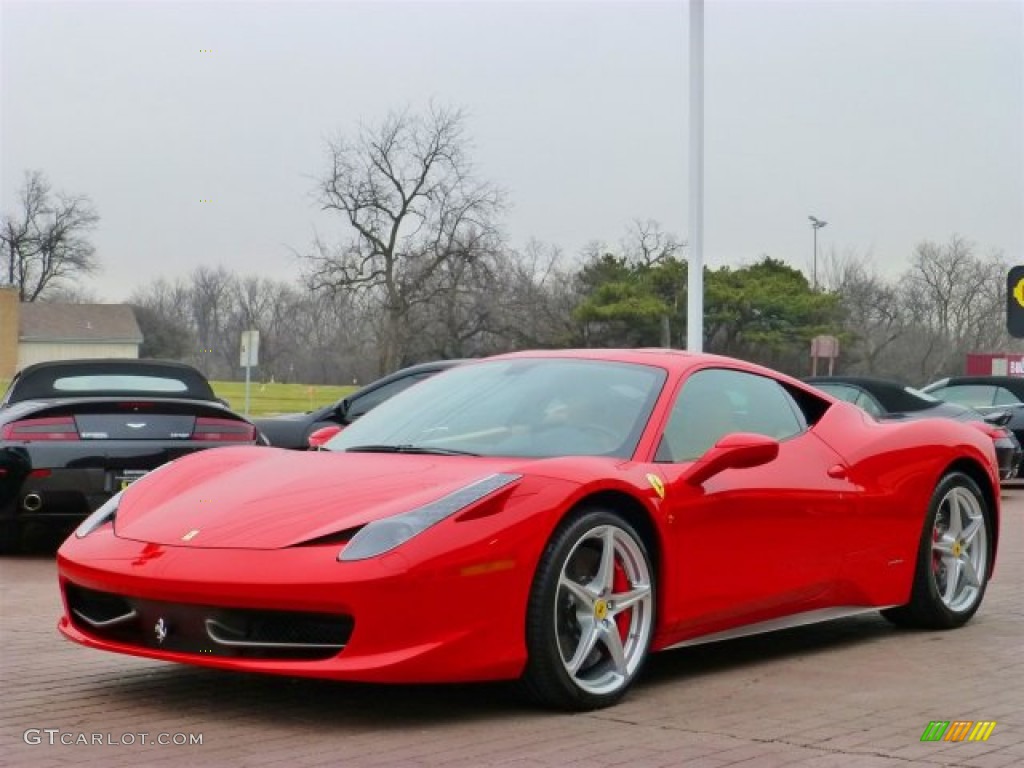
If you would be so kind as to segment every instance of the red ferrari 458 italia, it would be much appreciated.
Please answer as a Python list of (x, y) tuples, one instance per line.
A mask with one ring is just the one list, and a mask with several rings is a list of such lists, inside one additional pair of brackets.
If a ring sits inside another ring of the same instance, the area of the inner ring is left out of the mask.
[(58, 560), (64, 612), (59, 629), (71, 639), (93, 648), (213, 667), (358, 681), (421, 682), (514, 679), (547, 706), (580, 710), (611, 705), (632, 686), (649, 652), (877, 610), (899, 625), (946, 629), (964, 624), (979, 608), (992, 570), (999, 531), (999, 486), (992, 440), (974, 428), (946, 419), (879, 424), (857, 408), (772, 371), (734, 359), (665, 350), (585, 350), (510, 354), (460, 366), (413, 386), (336, 435), (323, 452), (302, 453), (261, 447), (220, 448), (176, 460), (134, 483), (90, 517), (60, 549)]

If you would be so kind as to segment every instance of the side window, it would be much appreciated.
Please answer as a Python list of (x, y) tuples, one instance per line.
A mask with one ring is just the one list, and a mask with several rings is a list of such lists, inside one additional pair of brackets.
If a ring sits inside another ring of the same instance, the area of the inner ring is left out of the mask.
[(1019, 398), (1015, 396), (1012, 392), (1004, 387), (996, 387), (994, 405), (1013, 405), (1021, 402)]
[(870, 395), (865, 392), (861, 392), (856, 399), (855, 404), (856, 405), (874, 417), (880, 418), (884, 415), (884, 411), (878, 402)]
[(799, 434), (807, 427), (798, 407), (786, 390), (772, 379), (739, 371), (723, 369), (707, 369), (691, 374), (677, 397), (656, 456), (656, 461), (672, 462), (693, 460), (700, 457), (724, 435), (736, 432), (753, 432), (781, 440)]
[(353, 421), (371, 410), (375, 407), (420, 381), (431, 376), (433, 372), (425, 372), (418, 374), (406, 376), (383, 385), (367, 393), (352, 401), (346, 414), (347, 421)]
[(859, 393), (859, 390), (851, 386), (843, 384), (827, 383), (821, 383), (815, 382), (814, 386), (830, 394), (834, 397), (851, 403), (855, 402)]
[(975, 384), (963, 384), (950, 386), (933, 391), (932, 395), (947, 401), (971, 407), (988, 406), (993, 404), (995, 397), (995, 387), (991, 385)]

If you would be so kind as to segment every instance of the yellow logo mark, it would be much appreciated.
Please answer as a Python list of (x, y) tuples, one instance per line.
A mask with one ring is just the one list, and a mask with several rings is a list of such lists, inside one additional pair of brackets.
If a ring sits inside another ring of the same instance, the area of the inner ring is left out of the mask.
[(653, 489), (661, 499), (665, 499), (665, 488), (663, 482), (659, 476), (650, 472), (645, 476)]
[(605, 600), (599, 599), (595, 602), (594, 609), (594, 615), (599, 620), (603, 620), (607, 617), (608, 611), (608, 606)]
[(953, 545), (951, 551), (952, 556), (958, 558), (962, 554), (963, 548), (960, 541), (956, 541)]
[(997, 723), (994, 721), (978, 721), (968, 737), (968, 741), (987, 741)]
[(186, 542), (190, 541), (196, 537), (200, 533), (200, 529), (192, 529), (180, 538), (181, 540)]
[(1012, 293), (1017, 302), (1020, 306), (1024, 307), (1024, 279), (1020, 279), (1015, 285)]

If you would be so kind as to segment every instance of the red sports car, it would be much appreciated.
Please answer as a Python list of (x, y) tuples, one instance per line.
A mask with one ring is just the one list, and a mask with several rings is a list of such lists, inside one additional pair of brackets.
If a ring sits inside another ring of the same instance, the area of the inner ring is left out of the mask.
[(523, 352), (460, 366), (414, 386), (360, 419), (315, 454), (254, 447), (222, 448), (179, 459), (136, 482), (87, 520), (58, 552), (65, 612), (58, 626), (71, 640), (100, 649), (213, 667), (361, 681), (398, 682), (516, 679), (544, 704), (572, 710), (614, 704), (634, 682), (649, 652), (881, 609), (896, 624), (945, 629), (961, 625), (977, 611), (993, 568), (999, 527), (999, 487), (992, 439), (971, 427), (945, 419), (880, 424), (856, 408), (773, 371), (733, 359), (665, 350)]

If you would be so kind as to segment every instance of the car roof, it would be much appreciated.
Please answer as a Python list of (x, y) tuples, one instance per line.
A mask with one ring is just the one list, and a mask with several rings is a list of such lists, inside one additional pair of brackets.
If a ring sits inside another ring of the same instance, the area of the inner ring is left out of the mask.
[(1005, 387), (1019, 396), (1024, 393), (1024, 377), (993, 375), (982, 375), (980, 376), (955, 376), (944, 379), (929, 386), (940, 384), (944, 386), (971, 385), (992, 385)]
[(438, 360), (416, 364), (402, 368), (380, 377), (360, 386), (355, 390), (347, 395), (343, 399), (353, 398), (375, 390), (396, 380), (420, 373), (430, 373), (443, 371), (462, 364), (477, 361), (473, 358), (452, 359)]
[(838, 375), (836, 376), (819, 376), (805, 377), (804, 381), (815, 386), (822, 384), (833, 383), (858, 387), (872, 395), (889, 412), (906, 412), (924, 410), (938, 405), (934, 400), (921, 397), (907, 390), (907, 386), (896, 380), (886, 379), (878, 377)]
[(72, 359), (43, 361), (26, 366), (20, 370), (21, 375), (51, 368), (94, 368), (101, 370), (106, 367), (112, 368), (127, 367), (158, 367), (182, 369), (189, 371), (199, 372), (194, 366), (178, 361), (159, 359), (137, 358), (77, 358)]
[(830, 376), (816, 376), (804, 377), (803, 381), (810, 383), (828, 382), (832, 382), (852, 384), (867, 389), (874, 387), (886, 388), (889, 387), (895, 387), (902, 388), (908, 386), (898, 380), (872, 376), (839, 374)]
[[(9, 403), (31, 400), (75, 399), (99, 396), (153, 397), (179, 399), (190, 399), (216, 401), (216, 397), (209, 383), (203, 374), (191, 365), (175, 361), (128, 358), (91, 358), (40, 362), (27, 366), (16, 374), (7, 395)], [(186, 391), (173, 393), (103, 390), (75, 392), (58, 391), (55, 387), (55, 382), (62, 377), (75, 376), (112, 375), (125, 375), (174, 376), (186, 385)]]
[(798, 379), (769, 368), (736, 358), (706, 353), (699, 353), (667, 348), (579, 348), (573, 349), (520, 351), (494, 356), (483, 360), (521, 359), (525, 358), (593, 360), (655, 366), (682, 373), (695, 369), (709, 367), (724, 367), (769, 377), (798, 388), (826, 401), (835, 402), (836, 398), (813, 388)]

